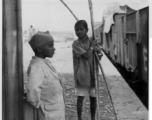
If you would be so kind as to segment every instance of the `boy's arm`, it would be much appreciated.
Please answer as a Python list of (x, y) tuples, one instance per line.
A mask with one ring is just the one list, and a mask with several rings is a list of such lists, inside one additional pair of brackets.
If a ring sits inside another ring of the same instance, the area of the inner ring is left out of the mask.
[(72, 48), (75, 53), (77, 57), (81, 57), (82, 54), (86, 53), (86, 50), (81, 47), (79, 43), (75, 41), (72, 45)]
[(82, 54), (82, 57), (86, 59), (87, 60), (91, 57), (94, 47), (91, 46), (86, 53)]
[(44, 74), (42, 68), (39, 67), (41, 66), (36, 65), (31, 67), (30, 67), (28, 76), (28, 80), (27, 95), (27, 101), (31, 103), (32, 106), (33, 104), (33, 107), (38, 108), (40, 105), (41, 90), (40, 87), (42, 85), (44, 77)]
[(91, 46), (87, 51), (84, 49), (78, 44), (73, 44), (73, 49), (75, 52), (77, 56), (78, 57), (82, 56), (84, 59), (88, 60), (91, 56), (94, 48)]
[(78, 58), (79, 57), (81, 56), (87, 60), (91, 57), (93, 50), (94, 52), (94, 47), (97, 43), (97, 41), (92, 41), (90, 47), (87, 51), (81, 47), (79, 43), (75, 42), (73, 43), (72, 47), (75, 52)]
[(101, 48), (95, 45), (97, 45), (97, 40), (93, 40), (92, 42), (91, 40), (91, 44), (90, 47), (87, 52), (82, 55), (84, 58), (88, 60), (90, 58), (92, 54), (92, 52), (97, 52), (99, 55), (101, 52)]

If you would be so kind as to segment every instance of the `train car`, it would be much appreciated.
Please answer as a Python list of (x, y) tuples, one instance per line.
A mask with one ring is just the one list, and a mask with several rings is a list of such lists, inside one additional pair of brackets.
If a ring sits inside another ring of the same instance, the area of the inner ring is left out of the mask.
[(148, 27), (149, 11), (149, 7), (147, 7), (137, 11), (129, 13), (122, 13), (114, 14), (113, 19), (114, 17), (114, 25), (112, 25), (109, 32), (107, 33), (102, 32), (102, 45), (104, 49), (104, 52), (118, 70), (125, 79), (130, 86), (135, 92), (147, 108), (148, 106), (148, 44), (149, 34)]

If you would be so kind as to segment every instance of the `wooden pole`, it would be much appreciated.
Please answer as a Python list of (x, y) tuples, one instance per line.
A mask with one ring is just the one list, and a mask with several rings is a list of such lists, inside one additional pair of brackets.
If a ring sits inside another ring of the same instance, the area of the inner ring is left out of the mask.
[(67, 8), (72, 14), (75, 18), (78, 22), (78, 19), (74, 14), (71, 9), (67, 6), (63, 0), (60, 0)]
[[(95, 51), (94, 62), (94, 71), (95, 85), (96, 94), (97, 108), (97, 116), (98, 120), (100, 120), (100, 115), (99, 117), (100, 113), (100, 110), (99, 105), (100, 107), (99, 103), (100, 99), (99, 101), (99, 88), (98, 90), (99, 86), (98, 88), (99, 82), (99, 73), (98, 66), (97, 62), (98, 62), (96, 58), (98, 57), (97, 53)], [(93, 13), (92, 2), (91, 0), (88, 0), (90, 12), (91, 23), (92, 31), (92, 39), (95, 40), (95, 36), (94, 25)]]
[(21, 0), (3, 0), (3, 31), (2, 36), (3, 34), (2, 49), (2, 70), (3, 68), (2, 75), (2, 112), (2, 119), (5, 120), (23, 120), (24, 111), (23, 108), (23, 61), (22, 56), (23, 58), (22, 51), (22, 27), (21, 4)]

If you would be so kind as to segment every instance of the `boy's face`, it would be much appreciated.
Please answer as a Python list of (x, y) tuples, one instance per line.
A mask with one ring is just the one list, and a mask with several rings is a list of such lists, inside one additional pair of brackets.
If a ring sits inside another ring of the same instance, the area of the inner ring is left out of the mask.
[(51, 42), (50, 42), (42, 46), (41, 47), (42, 51), (41, 52), (45, 58), (46, 57), (52, 58), (55, 52), (54, 43), (54, 41), (53, 41)]
[(76, 25), (75, 32), (78, 38), (80, 38), (80, 39), (85, 37), (88, 31), (89, 30), (85, 29), (86, 28), (82, 25), (78, 25), (77, 27)]

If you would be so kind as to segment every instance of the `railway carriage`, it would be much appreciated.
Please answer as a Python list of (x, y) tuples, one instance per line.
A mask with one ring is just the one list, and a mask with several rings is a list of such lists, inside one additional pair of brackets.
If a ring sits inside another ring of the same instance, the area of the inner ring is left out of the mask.
[(147, 8), (140, 9), (140, 10), (129, 13), (120, 13), (114, 14), (113, 19), (114, 17), (114, 23), (111, 27), (108, 33), (106, 33), (102, 32), (102, 36), (100, 40), (104, 50), (103, 50), (106, 55), (118, 70), (125, 79), (130, 86), (135, 92), (147, 108), (148, 106), (148, 51), (149, 31), (149, 7), (145, 7)]

